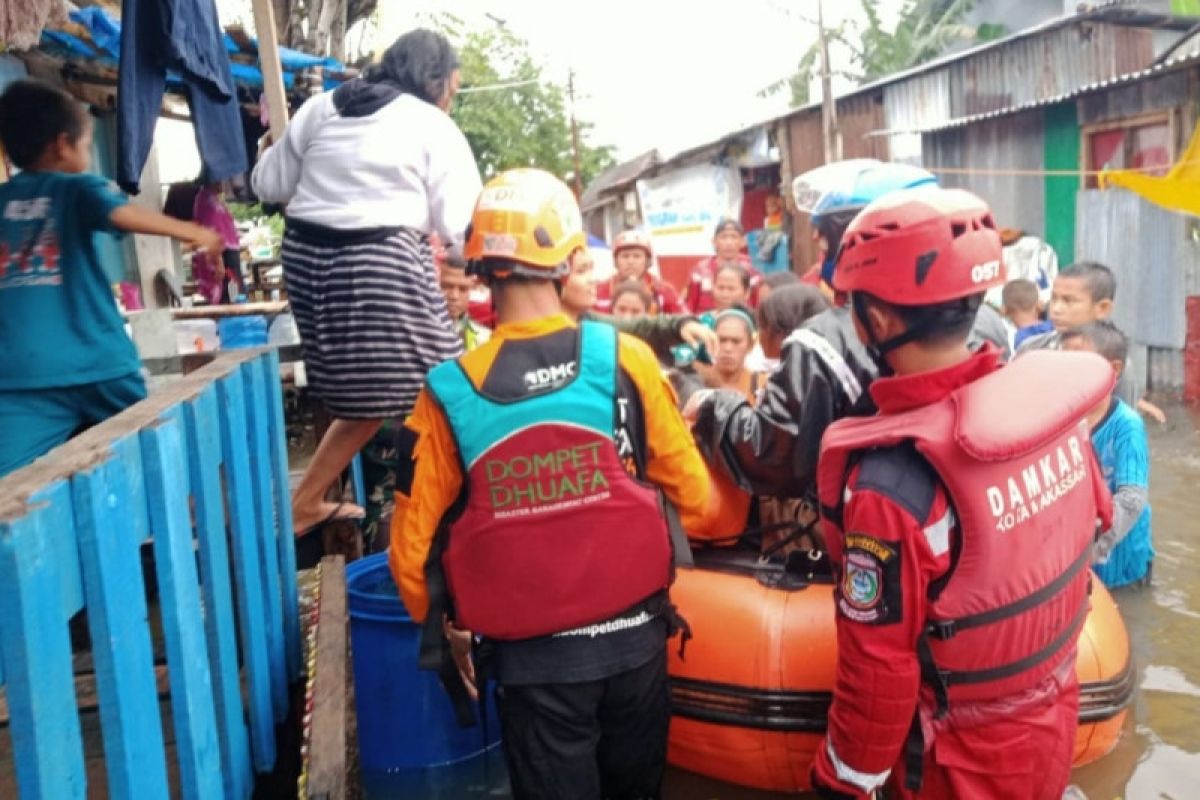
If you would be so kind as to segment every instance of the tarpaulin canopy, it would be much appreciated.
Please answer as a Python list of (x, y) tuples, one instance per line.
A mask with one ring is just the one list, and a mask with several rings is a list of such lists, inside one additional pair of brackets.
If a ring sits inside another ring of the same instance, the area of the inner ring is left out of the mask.
[[(89, 41), (63, 30), (44, 29), (42, 35), (41, 49), (62, 53), (71, 58), (93, 61), (115, 67), (119, 61), (121, 26), (120, 19), (101, 7), (93, 6), (70, 12), (71, 21), (86, 29)], [(279, 51), (286, 86), (290, 88), (295, 84), (295, 72), (321, 66), (327, 73), (344, 71), (344, 65), (336, 59), (314, 55), (280, 46)], [(262, 73), (257, 66), (235, 60), (237, 56), (250, 56), (255, 54), (245, 52), (227, 32), (224, 36), (224, 44), (231, 57), (231, 69), (234, 81), (240, 87), (260, 90), (263, 86)], [(326, 74), (325, 89), (333, 88), (342, 82)], [(168, 73), (168, 82), (175, 86), (182, 85), (178, 75)], [(257, 39), (250, 38), (251, 43), (257, 48)]]
[(1164, 208), (1200, 216), (1200, 125), (1193, 133), (1190, 143), (1180, 159), (1164, 176), (1158, 177), (1136, 170), (1105, 171), (1099, 177), (1099, 185), (1103, 188), (1114, 186), (1127, 189)]

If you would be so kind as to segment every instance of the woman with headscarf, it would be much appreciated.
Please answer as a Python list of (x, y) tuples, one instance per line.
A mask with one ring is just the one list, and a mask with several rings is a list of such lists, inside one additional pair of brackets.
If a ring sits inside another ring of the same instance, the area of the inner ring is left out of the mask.
[(435, 232), (452, 251), (460, 247), (482, 184), (468, 141), (447, 114), (459, 84), (459, 64), (453, 48), (442, 35), (419, 28), (402, 35), (363, 76), (307, 101), (297, 112), (282, 140), (262, 153), (251, 180), (260, 200), (287, 203), (282, 259), (287, 290), (299, 330), (309, 384), (334, 418), (293, 496), (293, 520), (298, 536), (330, 521), (362, 517), (363, 510), (354, 505), (326, 502), (323, 494), (386, 419), (407, 416), (430, 366), (461, 355), (461, 342), (452, 325), (437, 279), (428, 237)]

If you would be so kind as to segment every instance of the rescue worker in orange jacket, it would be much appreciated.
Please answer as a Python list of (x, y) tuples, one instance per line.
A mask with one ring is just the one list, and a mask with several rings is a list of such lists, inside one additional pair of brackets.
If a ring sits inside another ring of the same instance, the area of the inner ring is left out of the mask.
[(580, 213), (568, 186), (541, 170), (519, 169), (503, 173), (483, 188), (464, 249), (470, 268), (492, 287), (498, 323), (490, 340), (461, 358), (432, 369), (407, 425), (418, 434), (410, 507), (390, 546), (390, 563), (404, 602), (413, 619), (424, 622), (427, 640), (449, 636), (461, 675), (474, 695), (477, 670), (495, 681), (507, 762), (515, 798), (657, 798), (665, 764), (669, 709), (665, 646), (676, 619), (667, 594), (672, 572), (672, 539), (661, 505), (660, 490), (692, 535), (726, 536), (738, 532), (747, 504), (721, 502), (649, 347), (599, 322), (574, 323), (560, 311), (557, 283), (566, 273), (569, 259), (585, 242)]
[(1110, 499), (1091, 449), (1084, 416), (1113, 384), (1100, 359), (1052, 353), (1000, 368), (999, 352), (990, 344), (972, 355), (966, 341), (985, 289), (1002, 283), (1001, 242), (988, 207), (968, 192), (931, 187), (891, 193), (867, 206), (846, 230), (834, 278), (836, 290), (849, 293), (857, 335), (893, 372), (870, 385), (878, 416), (835, 421), (823, 437), (817, 490), (835, 572), (838, 649), (837, 675), (826, 736), (815, 758), (811, 783), (824, 798), (865, 798), (886, 785), (889, 797), (1060, 799), (1067, 784), (1077, 724), (1076, 640), (1088, 610), (1089, 555), (1098, 519), (1111, 516)]

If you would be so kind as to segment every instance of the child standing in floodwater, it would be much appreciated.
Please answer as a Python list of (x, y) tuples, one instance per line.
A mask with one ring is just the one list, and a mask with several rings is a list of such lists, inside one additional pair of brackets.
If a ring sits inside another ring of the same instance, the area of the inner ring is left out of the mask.
[[(1148, 499), (1149, 451), (1145, 426), (1139, 414), (1118, 397), (1112, 396), (1089, 414), (1094, 449), (1113, 497), (1114, 511), (1112, 527), (1100, 535), (1094, 548), (1094, 570), (1107, 587), (1114, 588), (1133, 584), (1144, 585), (1150, 581), (1154, 552), (1151, 535), (1151, 512)], [(1109, 321), (1099, 321), (1062, 333), (1063, 349), (1096, 352), (1109, 361), (1118, 375), (1124, 365), (1128, 347), (1125, 335)]]

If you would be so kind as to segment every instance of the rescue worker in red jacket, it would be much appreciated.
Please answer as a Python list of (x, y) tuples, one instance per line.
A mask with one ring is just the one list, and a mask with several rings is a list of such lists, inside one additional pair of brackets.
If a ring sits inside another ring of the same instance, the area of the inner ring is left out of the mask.
[(652, 304), (648, 311), (650, 315), (682, 313), (683, 308), (676, 289), (669, 283), (656, 277), (651, 271), (653, 263), (653, 250), (651, 236), (635, 228), (619, 233), (614, 239), (612, 251), (616, 271), (611, 280), (597, 284), (595, 309), (603, 313), (612, 314), (613, 293), (618, 285), (627, 281), (642, 282), (651, 295)]
[(869, 386), (879, 415), (834, 422), (823, 437), (817, 489), (837, 582), (836, 597), (838, 664), (827, 733), (813, 764), (812, 785), (824, 798), (864, 798), (887, 784), (890, 797), (1059, 800), (1067, 784), (1077, 724), (1076, 640), (1088, 610), (1089, 556), (1098, 518), (1109, 518), (1111, 502), (1091, 449), (1084, 416), (1113, 384), (1100, 359), (1053, 354), (1001, 368), (998, 350), (990, 344), (972, 354), (966, 340), (986, 288), (1003, 283), (1000, 238), (987, 205), (966, 191), (932, 187), (892, 193), (865, 207), (844, 233), (834, 288), (849, 295), (857, 335), (892, 371)]
[(557, 283), (567, 274), (570, 257), (585, 244), (580, 212), (567, 185), (541, 170), (519, 169), (503, 173), (483, 188), (464, 247), (469, 269), (492, 287), (498, 323), (490, 340), (460, 358), (431, 369), (407, 426), (419, 435), (409, 509), (393, 536), (388, 557), (404, 603), (414, 620), (424, 623), (421, 666), (444, 669), (444, 631), (468, 693), (476, 696), (476, 670), (495, 680), (506, 756), (514, 798), (589, 800), (657, 797), (665, 765), (669, 716), (665, 645), (675, 619), (667, 594), (672, 572), (672, 539), (660, 503), (660, 490), (692, 535), (719, 537), (738, 532), (748, 501), (730, 502), (714, 489), (650, 348), (604, 323), (586, 321), (576, 324), (561, 312)]

